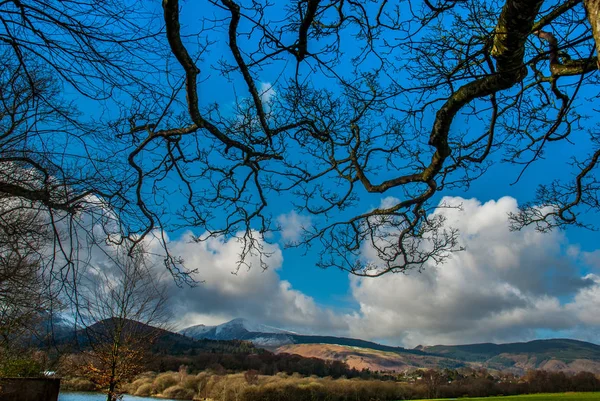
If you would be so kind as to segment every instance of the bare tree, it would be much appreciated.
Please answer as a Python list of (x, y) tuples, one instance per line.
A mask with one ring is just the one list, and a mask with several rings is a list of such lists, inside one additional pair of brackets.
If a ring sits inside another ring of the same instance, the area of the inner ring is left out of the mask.
[(51, 290), (46, 284), (41, 274), (41, 264), (42, 250), (46, 245), (49, 235), (40, 219), (31, 212), (16, 214), (11, 212), (4, 207), (0, 212), (0, 351), (6, 358), (9, 353), (17, 354), (30, 345), (32, 339), (40, 340), (38, 336), (43, 335), (40, 329), (40, 321), (44, 318), (44, 314), (51, 306), (53, 300)]
[[(372, 276), (421, 268), (427, 260), (443, 261), (452, 251), (461, 249), (456, 231), (444, 223), (436, 196), (450, 189), (464, 189), (484, 175), (491, 163), (503, 161), (520, 167), (519, 180), (553, 143), (577, 142), (584, 151), (563, 160), (574, 176), (570, 179), (544, 182), (524, 210), (511, 217), (515, 230), (534, 223), (542, 231), (569, 224), (586, 225), (581, 211), (598, 209), (598, 129), (590, 119), (599, 110), (584, 106), (598, 99), (598, 2), (594, 0), (530, 1), (423, 0), (418, 2), (301, 0), (286, 4), (263, 1), (206, 0), (196, 24), (182, 24), (181, 12), (194, 5), (164, 0), (161, 11), (144, 2), (23, 0), (0, 2), (0, 41), (10, 67), (5, 70), (8, 99), (32, 99), (7, 108), (2, 137), (13, 147), (2, 147), (0, 162), (15, 163), (39, 177), (34, 185), (2, 179), (0, 190), (9, 197), (28, 200), (49, 213), (51, 221), (68, 221), (65, 237), (78, 244), (76, 216), (94, 212), (105, 228), (92, 242), (104, 239), (132, 244), (130, 252), (149, 235), (158, 232), (166, 246), (165, 230), (196, 228), (198, 242), (216, 236), (237, 237), (244, 243), (239, 262), (250, 252), (262, 253), (266, 233), (274, 229), (269, 205), (287, 193), (297, 210), (315, 217), (301, 240), (289, 245), (322, 246), (320, 265), (338, 267), (359, 275)], [(101, 115), (86, 119), (76, 114), (68, 99), (54, 100), (64, 86), (97, 105)], [(208, 78), (232, 87), (238, 97), (232, 111), (214, 103), (204, 85)], [(65, 263), (54, 272), (73, 272), (77, 246), (55, 241)], [(166, 251), (165, 264), (177, 277), (186, 278), (180, 259)], [(25, 124), (48, 115), (52, 123)], [(365, 211), (363, 198), (373, 200), (374, 206)], [(173, 187), (182, 195), (171, 203)], [(16, 131), (11, 121), (23, 122)]]
[[(370, 2), (303, 0), (284, 5), (258, 1), (207, 0), (199, 25), (182, 28), (180, 12), (189, 7), (174, 0), (163, 0), (167, 40), (180, 74), (185, 95), (177, 98), (187, 111), (183, 124), (167, 119), (151, 120), (137, 119), (133, 129), (124, 129), (123, 135), (147, 135), (130, 154), (130, 164), (139, 171), (139, 189), (148, 185), (159, 191), (160, 183), (151, 178), (160, 172), (179, 182), (187, 202), (178, 212), (184, 225), (207, 228), (197, 241), (216, 236), (237, 236), (245, 243), (241, 259), (249, 252), (261, 252), (262, 235), (272, 229), (269, 204), (284, 193), (294, 196), (296, 210), (315, 216), (314, 223), (294, 245), (322, 245), (321, 267), (335, 266), (359, 275), (373, 276), (421, 267), (426, 260), (443, 261), (451, 252), (461, 248), (456, 233), (437, 212), (436, 195), (450, 189), (466, 189), (496, 161), (521, 166), (517, 181), (553, 142), (576, 141), (589, 151), (565, 166), (572, 168), (574, 179), (541, 185), (536, 198), (512, 219), (515, 230), (533, 223), (542, 231), (567, 224), (586, 224), (577, 218), (582, 209), (599, 210), (597, 168), (600, 155), (596, 123), (585, 121), (599, 111), (581, 106), (597, 96), (598, 1), (571, 0), (558, 2), (528, 1), (474, 1)], [(218, 72), (230, 81), (238, 97), (234, 111), (225, 111), (209, 101), (201, 101), (204, 79), (219, 80)], [(137, 199), (151, 223), (158, 220), (161, 209), (138, 193)], [(386, 202), (365, 211), (358, 199), (386, 195)], [(152, 152), (160, 160), (149, 169), (137, 163)], [(274, 81), (276, 96), (268, 96), (260, 81), (265, 78)], [(208, 53), (219, 53), (212, 65), (199, 62)], [(364, 258), (364, 248), (373, 250), (374, 258)]]
[(99, 269), (92, 269), (81, 283), (80, 296), (85, 298), (78, 312), (86, 315), (86, 324), (83, 342), (88, 349), (85, 353), (77, 372), (92, 381), (98, 389), (106, 393), (108, 401), (118, 400), (122, 392), (122, 386), (143, 370), (152, 345), (164, 331), (167, 323), (165, 286), (159, 279), (153, 268), (146, 265), (145, 260), (146, 255), (141, 251), (136, 251), (132, 258), (124, 251), (115, 257), (114, 266), (103, 266)]
[(422, 376), (423, 383), (427, 390), (427, 397), (433, 399), (438, 397), (439, 395), (440, 386), (447, 384), (448, 380), (447, 376), (443, 372), (431, 369), (426, 369), (428, 370), (423, 371)]
[[(121, 242), (142, 237), (153, 229), (147, 226), (143, 212), (132, 199), (135, 192), (136, 172), (129, 170), (126, 156), (120, 157), (130, 144), (125, 144), (116, 137), (110, 123), (122, 114), (129, 117), (144, 112), (133, 108), (131, 98), (169, 98), (170, 92), (149, 79), (164, 70), (165, 47), (157, 40), (162, 28), (154, 15), (157, 7), (147, 7), (143, 1), (98, 1), (10, 0), (0, 2), (0, 196), (5, 204), (21, 204), (11, 212), (29, 211), (42, 215), (52, 239), (43, 268), (75, 298), (73, 285), (78, 264), (83, 261), (79, 251), (106, 240)], [(95, 115), (83, 115), (77, 106), (83, 101), (94, 106)], [(167, 259), (166, 266), (180, 279), (177, 263), (174, 259)], [(92, 220), (93, 224), (81, 225)]]

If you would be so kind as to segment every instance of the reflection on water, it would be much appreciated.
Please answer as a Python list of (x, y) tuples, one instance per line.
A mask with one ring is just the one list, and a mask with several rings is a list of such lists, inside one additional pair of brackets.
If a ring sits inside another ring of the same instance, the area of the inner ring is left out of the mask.
[[(58, 399), (60, 401), (106, 401), (106, 395), (101, 393), (79, 392), (60, 392)], [(137, 397), (126, 395), (123, 397), (123, 401), (175, 401), (173, 400), (141, 397)]]

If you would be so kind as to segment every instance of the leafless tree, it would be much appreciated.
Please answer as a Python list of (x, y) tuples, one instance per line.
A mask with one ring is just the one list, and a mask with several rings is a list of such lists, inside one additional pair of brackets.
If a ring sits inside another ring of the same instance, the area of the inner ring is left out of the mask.
[(106, 392), (108, 401), (113, 401), (119, 398), (122, 393), (122, 386), (143, 370), (153, 344), (167, 328), (166, 291), (165, 284), (160, 281), (156, 271), (145, 263), (146, 255), (138, 249), (132, 257), (123, 251), (115, 257), (114, 265), (94, 269), (81, 283), (80, 296), (85, 298), (78, 312), (86, 315), (83, 342), (86, 346), (82, 363), (78, 368), (78, 373), (91, 380), (101, 391)]
[[(116, 119), (115, 115), (137, 113), (130, 108), (129, 97), (169, 97), (161, 92), (161, 86), (151, 84), (149, 77), (163, 71), (164, 62), (157, 68), (156, 61), (162, 59), (160, 42), (155, 39), (162, 30), (151, 10), (142, 1), (98, 1), (10, 0), (0, 2), (0, 206), (4, 217), (0, 222), (5, 232), (12, 229), (10, 222), (26, 220), (30, 216), (36, 216), (37, 226), (22, 224), (23, 230), (13, 231), (17, 242), (28, 242), (35, 229), (42, 230), (49, 238), (36, 252), (45, 256), (38, 259), (38, 276), (61, 287), (57, 289), (67, 301), (77, 302), (76, 286), (78, 266), (87, 264), (91, 248), (107, 241), (120, 244), (128, 240), (133, 254), (136, 242), (130, 241), (150, 232), (141, 210), (133, 200), (136, 172), (127, 171), (127, 159), (119, 156), (126, 147), (115, 137), (109, 121)], [(166, 265), (178, 279), (186, 280), (175, 259), (165, 258)], [(84, 115), (77, 106), (82, 102), (93, 104), (95, 115)]]
[[(148, 235), (192, 227), (199, 241), (216, 236), (237, 237), (243, 244), (240, 261), (250, 252), (262, 252), (266, 233), (274, 229), (269, 205), (286, 195), (294, 199), (296, 210), (313, 216), (313, 223), (295, 245), (322, 246), (320, 265), (338, 267), (359, 275), (373, 276), (420, 267), (428, 260), (442, 261), (460, 247), (457, 232), (445, 224), (435, 195), (464, 188), (484, 176), (491, 163), (502, 161), (519, 166), (522, 175), (555, 143), (577, 142), (584, 151), (562, 161), (572, 170), (572, 179), (542, 182), (533, 200), (511, 219), (515, 230), (534, 223), (540, 231), (571, 224), (585, 225), (581, 212), (598, 209), (598, 127), (592, 119), (597, 112), (599, 5), (598, 0), (527, 1), (426, 0), (414, 2), (324, 0), (301, 0), (286, 4), (263, 1), (208, 0), (202, 3), (197, 21), (183, 24), (181, 16), (194, 4), (163, 0), (162, 11), (142, 2), (21, 0), (0, 2), (0, 42), (10, 64), (3, 76), (9, 99), (30, 99), (21, 106), (3, 113), (3, 138), (13, 146), (2, 147), (2, 159), (37, 174), (34, 187), (5, 179), (0, 188), (8, 196), (29, 201), (68, 222), (67, 239), (76, 237), (77, 216), (89, 211), (106, 228), (94, 237), (140, 244)], [(99, 115), (86, 119), (74, 113), (69, 96), (55, 98), (65, 87), (98, 106)], [(233, 110), (213, 102), (205, 81), (231, 86), (238, 96)], [(35, 121), (47, 115), (37, 110), (48, 110), (52, 124), (23, 124), (13, 130), (11, 121)], [(178, 277), (181, 261), (166, 252), (166, 265)], [(74, 261), (73, 248), (60, 243), (56, 248)], [(365, 211), (363, 198), (373, 200), (374, 206)], [(75, 270), (66, 261), (60, 274)], [(364, 258), (365, 249), (372, 250), (373, 257)], [(273, 89), (260, 85), (271, 81)]]
[(443, 372), (431, 369), (426, 369), (428, 370), (423, 371), (422, 376), (423, 383), (427, 390), (427, 397), (433, 399), (438, 397), (439, 395), (440, 386), (448, 383), (448, 379)]
[(17, 352), (29, 344), (29, 340), (38, 334), (42, 334), (39, 329), (39, 325), (45, 311), (51, 307), (52, 295), (40, 274), (40, 249), (44, 247), (49, 236), (40, 220), (31, 213), (13, 214), (3, 210), (0, 215), (0, 349), (6, 353), (10, 351)]
[[(214, 236), (238, 236), (245, 244), (241, 259), (248, 252), (260, 252), (261, 235), (272, 229), (269, 204), (283, 194), (292, 194), (298, 211), (315, 216), (314, 223), (296, 245), (321, 245), (325, 250), (320, 265), (338, 267), (359, 275), (373, 276), (421, 267), (426, 260), (443, 261), (451, 251), (460, 249), (456, 231), (444, 224), (435, 195), (450, 189), (464, 189), (484, 175), (491, 163), (502, 161), (521, 166), (521, 175), (555, 142), (576, 141), (588, 151), (570, 163), (574, 179), (542, 184), (535, 199), (512, 218), (515, 230), (534, 223), (541, 231), (568, 224), (584, 224), (577, 215), (587, 208), (598, 210), (597, 166), (600, 155), (596, 122), (585, 121), (599, 111), (582, 105), (598, 98), (598, 1), (475, 1), (367, 2), (306, 0), (283, 4), (257, 1), (208, 0), (196, 26), (182, 28), (181, 16), (190, 5), (173, 0), (163, 0), (166, 35), (173, 57), (180, 67), (186, 99), (178, 98), (187, 110), (186, 122), (139, 120), (129, 134), (147, 133), (130, 155), (130, 163), (140, 171), (139, 187), (157, 186), (144, 171), (161, 172), (179, 181), (187, 203), (178, 212), (187, 226), (207, 228), (207, 234), (198, 236), (199, 241)], [(203, 88), (204, 79), (218, 80), (219, 72), (235, 89), (239, 99), (232, 112), (200, 98), (210, 96)], [(386, 202), (363, 211), (358, 199), (372, 194), (389, 196)], [(136, 161), (160, 147), (161, 160), (147, 171)], [(273, 82), (276, 96), (269, 96), (260, 84), (263, 78)], [(152, 222), (152, 209), (143, 196), (137, 198)], [(205, 54), (215, 52), (213, 65), (199, 61)], [(363, 258), (364, 248), (374, 249), (375, 258)]]

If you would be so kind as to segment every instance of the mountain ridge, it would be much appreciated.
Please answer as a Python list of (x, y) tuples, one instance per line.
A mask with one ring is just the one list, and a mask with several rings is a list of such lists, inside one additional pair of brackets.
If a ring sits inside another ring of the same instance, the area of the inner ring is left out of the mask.
[[(218, 340), (223, 339), (236, 339), (250, 341), (256, 346), (282, 353), (296, 354), (300, 356), (342, 361), (358, 369), (364, 368), (393, 371), (434, 366), (451, 368), (468, 367), (510, 371), (516, 373), (523, 373), (530, 369), (540, 369), (571, 372), (587, 370), (600, 374), (600, 345), (589, 342), (565, 338), (549, 339), (538, 339), (529, 341), (508, 343), (482, 343), (451, 345), (418, 346), (412, 349), (385, 345), (365, 340), (343, 337), (298, 334), (275, 328), (275, 332), (254, 332), (246, 329), (262, 327), (243, 319), (235, 319), (218, 326), (207, 326), (201, 325), (189, 327), (178, 332), (192, 334), (197, 326), (196, 339), (205, 338)], [(224, 326), (225, 330), (216, 330), (220, 326)], [(238, 330), (226, 330), (235, 326)], [(244, 321), (242, 326), (235, 321)], [(228, 338), (219, 337), (221, 333)]]
[[(421, 355), (422, 351), (394, 346), (389, 346), (365, 340), (346, 337), (300, 334), (294, 332), (252, 322), (247, 319), (241, 318), (237, 318), (216, 326), (197, 325), (188, 327), (178, 331), (179, 334), (189, 336), (195, 339), (229, 340), (234, 339), (250, 341), (257, 346), (269, 349), (273, 349), (285, 345), (303, 343), (301, 344), (317, 343), (345, 345), (349, 346), (376, 349), (383, 351), (413, 353)], [(253, 331), (253, 329), (268, 328), (270, 331)]]

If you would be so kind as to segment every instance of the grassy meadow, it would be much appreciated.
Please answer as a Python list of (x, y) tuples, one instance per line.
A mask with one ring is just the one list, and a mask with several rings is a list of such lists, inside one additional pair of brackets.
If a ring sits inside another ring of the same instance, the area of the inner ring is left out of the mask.
[[(510, 396), (475, 397), (461, 398), (459, 399), (467, 401), (475, 400), (496, 401), (583, 401), (600, 400), (600, 392), (565, 392), (567, 393), (533, 394)], [(443, 401), (454, 400), (452, 399), (436, 399), (439, 401), (445, 400)], [(426, 400), (429, 401), (436, 401), (436, 400)]]

